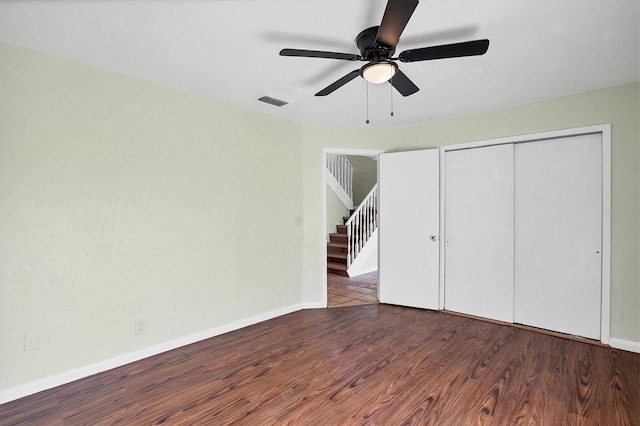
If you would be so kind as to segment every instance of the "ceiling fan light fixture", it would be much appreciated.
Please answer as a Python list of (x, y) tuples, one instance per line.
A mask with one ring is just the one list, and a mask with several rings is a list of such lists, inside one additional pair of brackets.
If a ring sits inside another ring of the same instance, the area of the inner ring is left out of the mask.
[(383, 83), (390, 80), (395, 74), (397, 70), (397, 66), (394, 62), (386, 61), (380, 62), (373, 62), (366, 65), (361, 69), (361, 74), (363, 78), (369, 82), (376, 84)]

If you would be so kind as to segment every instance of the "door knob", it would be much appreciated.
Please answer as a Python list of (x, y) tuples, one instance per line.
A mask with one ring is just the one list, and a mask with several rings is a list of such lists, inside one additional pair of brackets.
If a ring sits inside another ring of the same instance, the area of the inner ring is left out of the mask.
[(435, 241), (437, 240), (437, 236), (435, 235), (431, 235), (430, 237), (431, 241)]

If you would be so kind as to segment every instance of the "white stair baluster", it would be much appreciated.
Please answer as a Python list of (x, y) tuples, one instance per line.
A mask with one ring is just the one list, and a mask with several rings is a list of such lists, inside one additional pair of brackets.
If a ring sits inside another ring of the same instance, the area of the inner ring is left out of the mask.
[(351, 225), (348, 221), (347, 224), (347, 266), (348, 268), (351, 264), (352, 259), (350, 257), (351, 248), (352, 242), (351, 229)]
[(363, 248), (370, 237), (377, 228), (377, 208), (378, 196), (376, 184), (351, 216), (346, 223), (347, 227), (348, 241), (347, 266), (349, 267)]

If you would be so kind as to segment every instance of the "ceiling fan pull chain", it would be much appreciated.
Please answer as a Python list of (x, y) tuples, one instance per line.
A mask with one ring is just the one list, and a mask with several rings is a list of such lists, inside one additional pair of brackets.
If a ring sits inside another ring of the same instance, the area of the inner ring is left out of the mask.
[(369, 124), (369, 83), (370, 82), (366, 81), (366, 124)]
[(390, 116), (393, 117), (394, 115), (393, 95), (393, 75), (390, 80), (390, 84), (391, 83), (389, 86), (390, 92), (390, 101), (391, 109)]

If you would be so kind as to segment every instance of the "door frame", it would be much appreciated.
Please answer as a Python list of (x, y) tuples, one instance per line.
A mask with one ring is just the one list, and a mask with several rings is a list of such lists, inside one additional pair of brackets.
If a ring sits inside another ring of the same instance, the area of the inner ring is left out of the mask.
[[(322, 276), (322, 308), (328, 307), (327, 286), (327, 248), (326, 237), (328, 228), (327, 225), (327, 196), (326, 189), (327, 185), (326, 176), (326, 172), (327, 156), (330, 154), (349, 155), (373, 157), (377, 158), (380, 154), (385, 153), (385, 150), (377, 149), (334, 148), (329, 148), (323, 147), (321, 159), (322, 181), (322, 232), (321, 236), (322, 240), (322, 263), (323, 267)], [(378, 170), (376, 180), (379, 181), (379, 172)]]
[(600, 134), (602, 139), (602, 271), (601, 324), (601, 342), (609, 345), (610, 337), (610, 308), (611, 258), (611, 218), (609, 213), (611, 209), (611, 123), (597, 125), (573, 128), (492, 139), (442, 146), (440, 148), (440, 254), (440, 290), (439, 309), (444, 309), (445, 279), (444, 271), (446, 252), (444, 243), (446, 239), (445, 230), (445, 183), (446, 170), (445, 153), (449, 151), (504, 144), (511, 144), (529, 142), (590, 134)]

